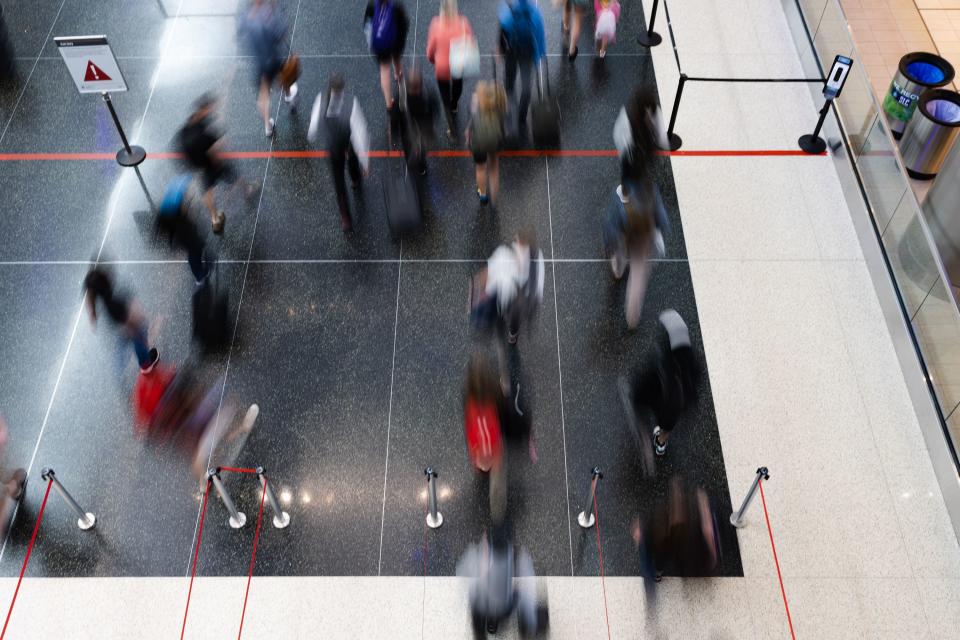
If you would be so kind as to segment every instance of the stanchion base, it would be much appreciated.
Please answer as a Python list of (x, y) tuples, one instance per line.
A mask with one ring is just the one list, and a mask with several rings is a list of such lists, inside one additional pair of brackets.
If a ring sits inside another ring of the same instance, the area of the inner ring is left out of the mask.
[(281, 512), (280, 516), (273, 516), (273, 523), (275, 528), (282, 529), (287, 527), (290, 523), (290, 515), (286, 512)]
[(745, 521), (737, 519), (737, 513), (732, 513), (730, 517), (730, 524), (737, 528), (742, 528), (746, 525)]
[(682, 139), (677, 134), (673, 133), (668, 133), (668, 139), (670, 148), (669, 151), (675, 151), (679, 149), (682, 145)]
[(432, 514), (427, 514), (426, 521), (429, 528), (435, 529), (440, 527), (443, 523), (443, 517), (441, 513), (437, 512), (435, 520), (432, 516)]
[(587, 529), (592, 527), (595, 522), (595, 518), (592, 512), (588, 514), (585, 510), (578, 515), (578, 524), (583, 528)]
[(799, 147), (805, 152), (809, 154), (822, 154), (826, 149), (826, 143), (822, 138), (807, 134), (800, 137), (798, 141)]
[(241, 528), (245, 525), (246, 521), (246, 515), (242, 512), (238, 512), (238, 519), (235, 519), (231, 516), (229, 519), (229, 524), (231, 528), (237, 529)]
[(639, 44), (645, 47), (653, 47), (662, 43), (662, 39), (661, 35), (655, 32), (641, 31), (637, 38)]
[(89, 530), (95, 526), (96, 520), (94, 514), (88, 512), (84, 515), (86, 515), (86, 519), (78, 519), (78, 527), (82, 530)]
[(145, 160), (146, 156), (146, 151), (140, 146), (132, 145), (129, 152), (125, 148), (118, 151), (116, 155), (117, 162), (122, 166), (127, 167), (137, 166)]

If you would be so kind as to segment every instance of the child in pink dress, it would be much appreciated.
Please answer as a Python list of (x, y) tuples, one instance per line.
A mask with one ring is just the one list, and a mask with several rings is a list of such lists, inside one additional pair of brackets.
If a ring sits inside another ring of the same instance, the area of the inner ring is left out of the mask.
[(616, 24), (620, 16), (620, 3), (616, 0), (594, 0), (595, 16), (595, 39), (597, 43), (598, 54), (601, 59), (605, 56), (608, 44), (615, 41), (616, 33)]

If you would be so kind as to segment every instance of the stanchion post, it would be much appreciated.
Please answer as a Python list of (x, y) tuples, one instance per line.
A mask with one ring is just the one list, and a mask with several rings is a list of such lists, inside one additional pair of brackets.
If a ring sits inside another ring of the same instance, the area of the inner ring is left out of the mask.
[(123, 149), (117, 152), (116, 157), (117, 161), (120, 165), (128, 167), (132, 166), (136, 166), (143, 162), (146, 156), (146, 152), (142, 147), (130, 145), (117, 115), (109, 93), (102, 92), (103, 99), (107, 106), (123, 144)]
[(685, 83), (688, 79), (687, 74), (681, 73), (679, 77), (678, 87), (675, 98), (667, 131), (667, 135), (670, 147), (670, 151), (674, 151), (678, 149), (682, 146), (682, 139), (678, 135), (674, 133), (674, 129)]
[(52, 482), (53, 486), (71, 508), (78, 516), (78, 527), (82, 530), (89, 530), (95, 526), (96, 519), (94, 514), (84, 511), (58, 480), (53, 469), (45, 468), (41, 471), (41, 476), (43, 480)]
[(578, 514), (578, 523), (583, 528), (590, 528), (595, 524), (594, 507), (595, 497), (598, 480), (603, 477), (600, 468), (595, 466), (591, 471), (592, 476), (589, 490), (583, 510)]
[(757, 472), (753, 482), (738, 511), (731, 514), (730, 521), (733, 526), (741, 529), (745, 524), (743, 517), (751, 502), (759, 486), (762, 479), (764, 481), (769, 479), (768, 469), (765, 467), (757, 468)]
[(232, 499), (225, 489), (219, 474), (219, 469), (210, 469), (208, 472), (208, 478), (213, 484), (217, 492), (227, 509), (230, 515), (229, 524), (231, 528), (238, 529), (243, 527), (246, 522), (246, 517), (244, 513), (239, 511)]
[(261, 483), (262, 488), (266, 493), (266, 497), (274, 513), (273, 522), (275, 528), (282, 529), (287, 527), (290, 522), (290, 517), (288, 513), (282, 510), (273, 490), (271, 485), (268, 482), (263, 467), (257, 467), (256, 472)]
[(657, 33), (654, 30), (656, 16), (659, 3), (659, 0), (654, 0), (652, 7), (648, 28), (640, 33), (637, 38), (639, 44), (648, 48), (659, 45), (662, 41), (662, 37)]
[(443, 516), (438, 510), (436, 490), (436, 479), (438, 475), (432, 467), (428, 467), (423, 471), (427, 477), (428, 488), (429, 510), (426, 520), (428, 526), (433, 529), (439, 528), (443, 523)]
[(826, 148), (826, 143), (819, 135), (829, 109), (832, 99), (828, 98), (819, 113), (819, 117), (813, 133), (801, 136), (798, 141), (799, 148), (809, 154), (819, 154), (824, 152)]

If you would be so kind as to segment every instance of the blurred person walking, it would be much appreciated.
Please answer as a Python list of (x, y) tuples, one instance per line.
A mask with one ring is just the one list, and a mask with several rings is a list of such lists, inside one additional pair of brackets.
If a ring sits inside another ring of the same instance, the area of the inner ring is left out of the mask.
[(654, 92), (645, 88), (637, 88), (633, 92), (626, 105), (622, 108), (614, 124), (613, 137), (621, 163), (621, 185), (624, 189), (637, 188), (645, 180), (653, 178), (653, 163), (657, 149), (669, 150), (669, 143), (663, 124), (661, 109)]
[(619, 280), (629, 266), (625, 311), (627, 324), (630, 329), (635, 329), (639, 322), (647, 285), (649, 281), (651, 265), (650, 259), (654, 254), (662, 256), (664, 252), (663, 232), (668, 226), (665, 210), (659, 191), (651, 179), (644, 179), (639, 185), (642, 191), (621, 185), (610, 195), (603, 230), (605, 250), (610, 260), (614, 277)]
[(633, 375), (626, 398), (632, 407), (643, 407), (651, 412), (654, 420), (653, 437), (654, 452), (659, 456), (665, 455), (670, 435), (685, 410), (696, 404), (701, 370), (692, 350), (688, 327), (680, 315), (674, 309), (667, 309), (659, 316), (659, 324), (662, 329), (654, 359)]
[(532, 94), (532, 86), (535, 67), (546, 54), (546, 39), (543, 19), (539, 9), (527, 0), (503, 0), (497, 9), (500, 29), (498, 50), (504, 62), (506, 95), (512, 100), (518, 72), (521, 84), (518, 111), (518, 120), (521, 125), (526, 120)]
[(474, 159), (478, 199), (481, 205), (489, 203), (496, 204), (499, 191), (499, 163), (498, 154), (501, 149), (504, 137), (504, 118), (506, 111), (506, 99), (503, 89), (498, 85), (490, 81), (481, 81), (477, 84), (471, 103), (471, 118), (467, 128), (467, 143)]
[(23, 468), (16, 468), (8, 473), (6, 463), (6, 453), (10, 436), (9, 429), (2, 413), (0, 413), (0, 536), (5, 536), (8, 529), (12, 524), (13, 512), (17, 505), (24, 496), (27, 482), (27, 471)]
[(174, 178), (166, 188), (157, 217), (157, 227), (160, 232), (167, 235), (169, 243), (186, 252), (189, 267), (198, 286), (202, 285), (210, 273), (204, 258), (205, 242), (191, 216), (189, 190), (193, 180), (191, 174), (183, 174)]
[(406, 81), (407, 86), (405, 112), (401, 133), (404, 155), (411, 170), (421, 176), (425, 175), (427, 168), (426, 158), (429, 149), (435, 142), (434, 124), (439, 110), (439, 101), (436, 95), (424, 84), (421, 72), (415, 67), (408, 71)]
[(204, 93), (195, 103), (193, 112), (178, 134), (179, 143), (188, 165), (194, 170), (201, 173), (204, 185), (203, 202), (209, 213), (212, 231), (216, 234), (222, 234), (225, 226), (225, 213), (217, 209), (214, 196), (214, 189), (221, 181), (234, 187), (243, 186), (245, 197), (249, 198), (256, 192), (256, 185), (249, 183), (240, 177), (234, 164), (222, 155), (224, 134), (215, 121), (215, 111), (218, 106), (218, 101), (212, 93)]
[(409, 20), (405, 9), (400, 0), (369, 0), (364, 15), (364, 30), (367, 34), (368, 44), (380, 67), (380, 83), (387, 110), (392, 115), (394, 111), (393, 83), (391, 79), (391, 66), (393, 73), (393, 79), (398, 83), (398, 92), (402, 91), (402, 81), (403, 71), (401, 61), (409, 29)]
[(608, 45), (614, 42), (616, 38), (616, 27), (620, 17), (621, 8), (618, 0), (594, 0), (595, 22), (595, 39), (597, 51), (600, 58), (605, 58)]
[[(476, 55), (479, 65), (479, 54), (470, 24), (466, 17), (459, 14), (456, 0), (441, 0), (439, 15), (432, 19), (429, 27), (426, 54), (429, 62), (435, 66), (435, 76), (446, 116), (448, 136), (453, 137), (457, 129), (456, 123), (460, 98), (462, 94), (466, 57)], [(457, 58), (453, 62), (459, 69), (451, 70), (451, 57)]]
[[(247, 45), (256, 62), (258, 91), (256, 105), (264, 124), (265, 135), (269, 137), (273, 135), (275, 122), (271, 115), (271, 88), (278, 77), (287, 80), (280, 89), (284, 100), (294, 108), (298, 89), (293, 75), (299, 75), (299, 62), (296, 56), (286, 56), (284, 43), (287, 33), (286, 21), (277, 7), (275, 0), (253, 0), (249, 9), (240, 24), (240, 32), (245, 37)], [(286, 64), (292, 65), (290, 69), (285, 69)]]
[(149, 347), (147, 331), (148, 325), (146, 318), (133, 298), (115, 288), (112, 274), (103, 265), (95, 265), (88, 272), (83, 283), (83, 291), (85, 303), (90, 319), (92, 328), (96, 329), (98, 318), (98, 302), (102, 303), (108, 317), (120, 330), (133, 347), (141, 372), (149, 373), (160, 359), (158, 349)]
[(496, 523), (502, 522), (506, 512), (506, 462), (504, 452), (504, 436), (501, 426), (501, 416), (505, 413), (504, 397), (497, 382), (496, 370), (485, 356), (479, 352), (473, 354), (468, 364), (464, 392), (464, 428), (468, 454), (474, 466), (479, 472), (488, 474), (490, 511), (492, 520)]
[(590, 4), (590, 0), (564, 0), (562, 23), (562, 29), (564, 40), (567, 45), (568, 61), (574, 61), (578, 54), (578, 43), (584, 17), (586, 11)]
[(5, 19), (4, 8), (0, 4), (0, 80), (9, 80), (13, 78), (16, 72), (15, 59), (15, 53)]
[(365, 119), (356, 98), (345, 89), (345, 80), (341, 74), (335, 73), (330, 77), (326, 99), (319, 92), (313, 105), (307, 139), (315, 142), (321, 123), (325, 130), (326, 141), (339, 209), (342, 231), (347, 232), (353, 230), (346, 181), (346, 172), (349, 171), (353, 188), (358, 189), (364, 176), (369, 175), (369, 136)]

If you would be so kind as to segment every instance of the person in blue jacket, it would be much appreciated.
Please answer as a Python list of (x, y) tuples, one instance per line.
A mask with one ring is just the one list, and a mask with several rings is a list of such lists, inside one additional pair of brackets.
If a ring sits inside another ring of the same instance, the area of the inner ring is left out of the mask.
[(504, 62), (505, 88), (508, 98), (512, 99), (518, 71), (521, 84), (518, 111), (519, 123), (525, 122), (531, 98), (532, 85), (535, 67), (546, 54), (546, 39), (543, 18), (538, 8), (528, 0), (503, 0), (498, 9), (498, 17), (500, 26), (499, 43), (499, 50)]

